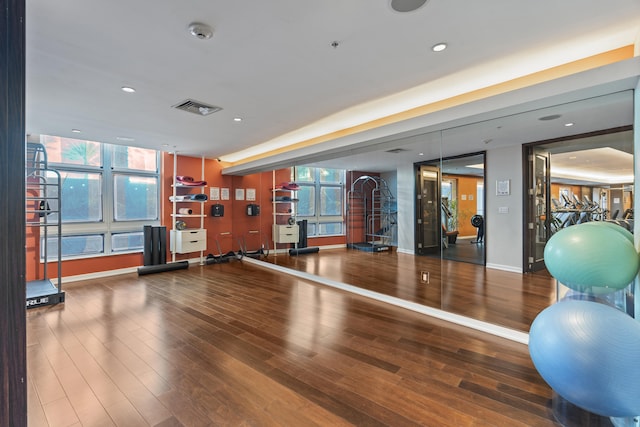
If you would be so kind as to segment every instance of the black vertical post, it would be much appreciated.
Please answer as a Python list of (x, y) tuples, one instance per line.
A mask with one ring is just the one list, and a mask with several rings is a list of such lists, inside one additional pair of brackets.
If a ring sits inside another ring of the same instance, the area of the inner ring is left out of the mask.
[(25, 272), (26, 268), (25, 245), (25, 204), (6, 202), (14, 200), (25, 200), (25, 180), (15, 178), (25, 176), (25, 0), (3, 0), (0, 7), (0, 200), (4, 201), (0, 206), (0, 390), (0, 426), (23, 427), (27, 425), (26, 348), (26, 295)]
[(166, 264), (166, 226), (159, 226), (159, 241), (158, 245), (159, 255), (159, 264)]
[(145, 225), (143, 228), (143, 265), (145, 266), (152, 265), (152, 254), (153, 250), (152, 241), (152, 226)]
[(160, 243), (160, 231), (158, 227), (152, 227), (152, 260), (151, 265), (158, 265), (160, 262), (160, 251), (159, 247)]

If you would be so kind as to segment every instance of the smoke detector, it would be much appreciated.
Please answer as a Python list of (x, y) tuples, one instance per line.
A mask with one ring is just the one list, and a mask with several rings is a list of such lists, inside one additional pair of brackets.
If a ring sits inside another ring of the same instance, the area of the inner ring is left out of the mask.
[(189, 25), (188, 28), (190, 34), (195, 37), (202, 40), (206, 40), (211, 38), (213, 34), (213, 29), (209, 25), (201, 23), (194, 22)]

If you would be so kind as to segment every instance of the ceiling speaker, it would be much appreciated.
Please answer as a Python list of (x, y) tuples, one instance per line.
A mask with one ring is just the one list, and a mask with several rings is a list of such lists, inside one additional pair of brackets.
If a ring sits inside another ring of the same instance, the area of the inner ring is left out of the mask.
[(426, 4), (428, 0), (391, 0), (390, 4), (391, 4), (392, 9), (398, 12), (410, 12), (416, 10)]

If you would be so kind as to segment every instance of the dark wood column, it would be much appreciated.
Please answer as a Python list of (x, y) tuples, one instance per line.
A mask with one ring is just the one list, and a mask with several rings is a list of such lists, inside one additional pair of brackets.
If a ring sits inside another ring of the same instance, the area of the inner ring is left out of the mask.
[(0, 425), (22, 427), (27, 425), (26, 356), (25, 235), (24, 189), (25, 145), (25, 0), (0, 0), (0, 83), (0, 338), (1, 342), (0, 357)]

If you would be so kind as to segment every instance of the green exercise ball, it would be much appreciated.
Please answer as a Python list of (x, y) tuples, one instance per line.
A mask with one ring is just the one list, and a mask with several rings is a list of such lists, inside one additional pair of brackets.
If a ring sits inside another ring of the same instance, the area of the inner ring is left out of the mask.
[(640, 267), (640, 259), (632, 242), (623, 234), (608, 226), (596, 226), (585, 224), (579, 224), (561, 230), (552, 236), (546, 244), (544, 252), (544, 261), (548, 270), (559, 282), (572, 289), (579, 292), (595, 294), (604, 294), (614, 292), (624, 288), (632, 282)]
[(634, 245), (634, 239), (633, 235), (630, 231), (623, 227), (613, 222), (603, 221), (590, 221), (580, 225), (609, 228), (621, 234), (630, 241), (631, 244)]

